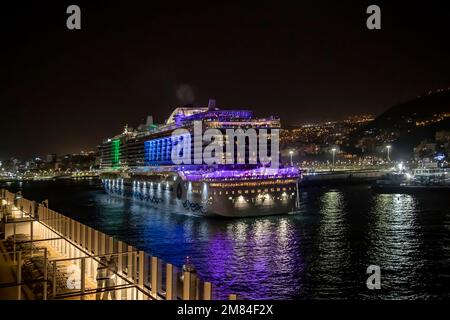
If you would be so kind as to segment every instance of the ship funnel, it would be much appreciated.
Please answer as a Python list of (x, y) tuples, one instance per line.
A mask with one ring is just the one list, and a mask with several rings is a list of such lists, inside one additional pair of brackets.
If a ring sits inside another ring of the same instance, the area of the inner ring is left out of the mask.
[(214, 99), (209, 99), (208, 104), (208, 110), (216, 110), (216, 100)]
[(147, 115), (146, 122), (147, 127), (148, 125), (152, 125), (153, 123), (153, 119), (152, 115), (149, 115), (148, 117)]

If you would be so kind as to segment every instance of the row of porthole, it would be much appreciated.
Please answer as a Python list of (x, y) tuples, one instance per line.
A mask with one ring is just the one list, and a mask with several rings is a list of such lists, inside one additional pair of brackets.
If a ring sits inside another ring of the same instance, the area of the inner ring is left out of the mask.
[(252, 198), (244, 199), (246, 198), (242, 196), (234, 197), (230, 197), (227, 199), (233, 202), (237, 201), (244, 202), (249, 202), (256, 203), (254, 202), (259, 201), (263, 202), (266, 200), (284, 200), (293, 199), (294, 197), (294, 195), (289, 196), (287, 195), (283, 197), (268, 197)]
[[(226, 195), (230, 194), (234, 195), (235, 193), (240, 194), (247, 194), (252, 193), (252, 194), (256, 193), (260, 194), (262, 192), (269, 192), (269, 189), (263, 189), (265, 190), (257, 189), (258, 190), (253, 189), (251, 190), (243, 190), (245, 191), (240, 190), (234, 191), (236, 190), (226, 191), (213, 191), (213, 195), (222, 195), (223, 192)], [(284, 187), (282, 188), (272, 188), (271, 187), (270, 192), (274, 192), (276, 191), (278, 192), (292, 190), (292, 188), (290, 187), (288, 188)]]

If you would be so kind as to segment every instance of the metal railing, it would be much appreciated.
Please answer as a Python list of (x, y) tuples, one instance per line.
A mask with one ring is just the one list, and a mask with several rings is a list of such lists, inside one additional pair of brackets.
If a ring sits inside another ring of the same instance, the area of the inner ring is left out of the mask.
[[(152, 299), (163, 300), (209, 300), (213, 299), (213, 287), (211, 283), (204, 281), (194, 272), (184, 270), (136, 248), (48, 208), (46, 203), (36, 203), (4, 189), (0, 189), (1, 212), (0, 216), (4, 238), (9, 240), (3, 243), (13, 243), (3, 254), (10, 255), (12, 263), (16, 265), (16, 278), (21, 279), (16, 285), (21, 289), (25, 285), (38, 281), (46, 283), (40, 287), (42, 291), (33, 295), (38, 298), (67, 299), (105, 299), (143, 300)], [(44, 261), (37, 263), (41, 268), (34, 272), (44, 278), (26, 278), (26, 283), (17, 268), (23, 263), (26, 243), (31, 256), (35, 256), (34, 262), (39, 261), (33, 253), (45, 249)], [(20, 239), (19, 235), (24, 235), (26, 239)], [(99, 275), (103, 271), (107, 276)]]

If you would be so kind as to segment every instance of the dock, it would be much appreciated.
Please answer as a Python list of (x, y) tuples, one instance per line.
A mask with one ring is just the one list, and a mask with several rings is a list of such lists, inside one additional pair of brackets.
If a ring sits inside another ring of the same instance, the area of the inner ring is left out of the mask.
[(326, 171), (303, 175), (299, 184), (300, 187), (321, 186), (327, 186), (361, 184), (371, 183), (375, 181), (380, 178), (388, 172), (388, 170), (343, 170), (341, 171)]

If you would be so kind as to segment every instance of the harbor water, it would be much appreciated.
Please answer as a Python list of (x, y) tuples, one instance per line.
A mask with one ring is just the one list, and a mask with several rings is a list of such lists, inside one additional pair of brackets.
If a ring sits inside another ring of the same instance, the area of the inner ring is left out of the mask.
[[(440, 194), (432, 195), (382, 194), (373, 192), (367, 185), (313, 188), (303, 188), (300, 192), (301, 209), (296, 214), (246, 219), (210, 219), (174, 212), (169, 209), (156, 209), (137, 201), (112, 197), (104, 192), (98, 180), (62, 180), (50, 181), (12, 183), (5, 186), (11, 191), (21, 190), (25, 198), (41, 201), (49, 198), (49, 206), (53, 209), (170, 262), (181, 266), (188, 256), (203, 279), (211, 282), (220, 290), (215, 297), (223, 298), (229, 293), (237, 293), (241, 299), (435, 299), (450, 298), (450, 199)], [(367, 275), (366, 270), (369, 265), (378, 265), (381, 269), (381, 290), (369, 290), (366, 285)]]

